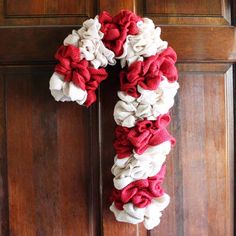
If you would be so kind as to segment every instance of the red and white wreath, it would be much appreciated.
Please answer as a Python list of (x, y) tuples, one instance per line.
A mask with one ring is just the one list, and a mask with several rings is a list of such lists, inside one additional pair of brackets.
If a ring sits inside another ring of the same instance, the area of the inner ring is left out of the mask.
[(116, 65), (116, 59), (120, 59), (122, 70), (120, 74), (120, 90), (118, 94), (119, 100), (114, 107), (114, 117), (116, 124), (114, 146), (116, 153), (112, 169), (114, 188), (111, 195), (112, 203), (110, 208), (118, 221), (135, 224), (143, 222), (146, 229), (151, 229), (160, 223), (161, 212), (168, 206), (170, 199), (169, 195), (165, 192), (162, 186), (166, 170), (166, 158), (175, 142), (174, 138), (166, 131), (171, 119), (168, 111), (174, 105), (174, 98), (179, 87), (177, 70), (175, 64), (177, 57), (175, 52), (167, 43), (160, 38), (161, 29), (155, 26), (152, 20), (147, 18), (142, 18), (129, 11), (123, 10), (113, 18), (109, 13), (104, 12), (92, 19), (86, 20), (80, 30), (73, 30), (71, 34), (66, 37), (63, 44), (56, 53), (55, 58), (59, 61), (50, 80), (50, 91), (56, 101), (74, 101), (81, 105), (89, 106), (96, 101), (96, 90), (101, 82), (106, 79), (108, 74), (104, 68), (108, 65)]

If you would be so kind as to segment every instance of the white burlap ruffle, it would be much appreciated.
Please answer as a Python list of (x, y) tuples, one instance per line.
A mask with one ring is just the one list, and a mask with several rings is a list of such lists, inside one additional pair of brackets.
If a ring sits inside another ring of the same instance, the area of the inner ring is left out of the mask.
[(166, 159), (166, 157), (169, 153), (171, 149), (171, 142), (167, 141), (155, 146), (151, 146), (141, 155), (134, 153), (129, 157), (120, 159), (115, 156), (114, 160), (114, 164), (111, 171), (114, 176), (113, 180), (115, 188), (121, 190), (129, 184), (137, 180), (141, 179), (145, 179), (152, 176), (156, 175), (160, 171), (162, 166)]
[(101, 25), (98, 20), (96, 16), (95, 19), (91, 19), (87, 20), (84, 22), (82, 27), (78, 30), (74, 30), (73, 29), (72, 34), (68, 35), (64, 41), (64, 45), (73, 45), (77, 47), (79, 47), (81, 54), (81, 59), (85, 59), (91, 63), (96, 69), (100, 67), (106, 67), (109, 63), (109, 65), (113, 65), (116, 64), (115, 55), (113, 52), (105, 47), (102, 41), (103, 35), (104, 34), (100, 31)]
[(111, 206), (110, 205), (110, 209), (114, 214), (117, 221), (129, 223), (133, 224), (137, 224), (143, 222), (146, 229), (149, 230), (153, 229), (155, 226), (159, 225), (161, 216), (162, 216), (162, 212), (168, 205), (170, 201), (170, 198), (168, 194), (164, 194), (164, 195), (158, 198), (153, 199), (151, 203), (145, 208), (139, 208), (133, 205), (133, 203), (128, 203), (123, 206), (123, 210), (118, 210), (113, 202)]
[(61, 102), (70, 101), (76, 101), (78, 104), (83, 105), (87, 98), (87, 92), (79, 87), (74, 85), (72, 82), (65, 82), (64, 80), (64, 76), (59, 74), (56, 72), (54, 72), (49, 82), (49, 88), (51, 92), (52, 95), (56, 101), (63, 101)]
[(152, 20), (147, 18), (143, 18), (143, 21), (138, 21), (137, 25), (139, 29), (139, 33), (136, 35), (128, 35), (125, 43), (123, 47), (124, 48), (123, 53), (121, 56), (117, 57), (117, 59), (120, 59), (122, 69), (126, 64), (127, 63), (129, 67), (129, 65), (136, 61), (143, 60), (144, 57), (149, 57), (158, 53), (160, 53), (167, 48), (168, 44), (166, 41), (162, 41), (160, 37), (161, 33), (161, 29), (162, 28), (158, 27), (155, 28), (155, 26)]
[(173, 106), (174, 102), (174, 98), (176, 94), (179, 87), (178, 82), (170, 83), (165, 77), (161, 82), (157, 90), (151, 91), (153, 90), (146, 90), (139, 86), (137, 88), (140, 94), (141, 94), (139, 98), (135, 98), (126, 94), (125, 92), (119, 91), (117, 96), (121, 99), (116, 104), (114, 110), (114, 118), (117, 124), (126, 127), (130, 128), (135, 126), (136, 121), (141, 119), (141, 120), (145, 118), (149, 120), (156, 120), (159, 115), (168, 113), (169, 109)]

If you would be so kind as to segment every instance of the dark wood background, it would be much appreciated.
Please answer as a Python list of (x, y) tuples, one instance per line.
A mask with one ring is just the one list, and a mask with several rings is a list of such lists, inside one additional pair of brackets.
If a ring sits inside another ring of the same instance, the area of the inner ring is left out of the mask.
[[(232, 66), (236, 59), (235, 1), (223, 0), (101, 0), (0, 0), (0, 161), (0, 236), (61, 236), (112, 235), (206, 236), (233, 236), (234, 179), (233, 79)], [(112, 115), (119, 83), (118, 73), (119, 66), (107, 68), (110, 73), (109, 79), (103, 82), (99, 90), (97, 103), (88, 109), (72, 103), (58, 103), (53, 100), (48, 89), (48, 81), (53, 71), (54, 53), (71, 29), (78, 28), (84, 20), (97, 14), (103, 10), (109, 10), (113, 15), (123, 8), (133, 10), (138, 14), (151, 18), (162, 27), (162, 36), (177, 52), (181, 88), (176, 98), (176, 103), (172, 113), (173, 118), (171, 131), (177, 140), (177, 144), (168, 159), (168, 165), (165, 187), (172, 200), (169, 206), (164, 212), (160, 226), (147, 233), (142, 224), (135, 226), (116, 222), (112, 214), (108, 209), (109, 205), (108, 198), (112, 185), (112, 177), (110, 170), (113, 161), (114, 151), (112, 147), (113, 131), (115, 126)]]

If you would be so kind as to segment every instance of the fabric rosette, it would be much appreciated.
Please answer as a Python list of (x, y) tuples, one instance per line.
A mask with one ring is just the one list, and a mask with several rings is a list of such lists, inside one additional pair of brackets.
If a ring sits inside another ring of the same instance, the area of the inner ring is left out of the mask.
[[(57, 101), (76, 101), (80, 104), (85, 103), (86, 106), (90, 106), (94, 102), (96, 101), (96, 96), (95, 91), (98, 87), (101, 82), (107, 77), (107, 73), (104, 68), (96, 69), (90, 66), (87, 60), (81, 60), (79, 48), (72, 45), (64, 46), (63, 44), (58, 50), (54, 57), (59, 61), (55, 68), (55, 72), (52, 77), (50, 81), (50, 86), (51, 92), (54, 97)], [(65, 90), (66, 87), (69, 87), (69, 89)], [(84, 94), (83, 98), (81, 94)], [(82, 99), (80, 101), (80, 96)]]
[(162, 215), (162, 211), (167, 207), (170, 201), (169, 195), (165, 193), (161, 186), (163, 181), (166, 169), (165, 165), (163, 165), (158, 173), (154, 176), (148, 178), (144, 180), (140, 180), (133, 182), (125, 187), (121, 190), (114, 189), (112, 194), (113, 202), (109, 209), (113, 212), (118, 221), (127, 223), (136, 224), (143, 222), (145, 227), (149, 230), (155, 227), (160, 223), (160, 219)]
[(136, 121), (144, 119), (151, 120), (156, 120), (158, 116), (167, 113), (174, 104), (174, 98), (180, 85), (176, 81), (171, 83), (164, 77), (159, 86), (156, 90), (146, 90), (138, 85), (137, 90), (141, 95), (137, 98), (128, 95), (121, 91), (118, 92), (118, 96), (121, 100), (116, 103), (114, 110), (114, 118), (117, 124), (126, 127), (130, 128), (135, 126)]
[(140, 155), (134, 152), (132, 155), (126, 158), (119, 159), (116, 155), (114, 159), (114, 164), (111, 170), (114, 176), (113, 180), (115, 188), (119, 190), (124, 188), (129, 184), (137, 180), (141, 179), (145, 179), (154, 175), (159, 172), (166, 159), (166, 157), (169, 153), (171, 148), (171, 142), (167, 141), (156, 146), (150, 147), (142, 154)]
[(136, 207), (134, 204), (130, 203), (124, 204), (122, 210), (117, 209), (114, 203), (110, 206), (110, 210), (114, 213), (115, 216), (117, 221), (129, 223), (133, 224), (137, 224), (143, 222), (146, 229), (150, 230), (159, 225), (161, 216), (162, 216), (162, 211), (169, 205), (170, 199), (169, 195), (164, 193), (161, 197), (155, 198), (152, 201), (147, 207), (143, 208)]
[(166, 171), (166, 167), (167, 166), (163, 165), (160, 171), (155, 175), (146, 179), (143, 179), (135, 181), (131, 183), (122, 189), (118, 191), (115, 187), (113, 190), (111, 198), (117, 208), (118, 209), (122, 210), (123, 209), (123, 205), (130, 202), (134, 204), (137, 207), (141, 208), (145, 207), (150, 204), (153, 198), (156, 198), (161, 196), (164, 194), (164, 190), (161, 185), (162, 185)]
[(123, 47), (123, 54), (116, 59), (120, 59), (121, 67), (123, 68), (127, 63), (129, 67), (133, 62), (138, 61), (143, 61), (145, 57), (149, 57), (154, 55), (158, 53), (159, 54), (164, 50), (167, 48), (168, 44), (165, 40), (164, 42), (160, 37), (161, 33), (161, 29), (162, 28), (158, 27), (155, 28), (155, 26), (152, 20), (147, 18), (143, 18), (143, 21), (139, 21), (137, 24), (138, 30), (138, 34), (134, 35), (128, 35), (125, 43)]
[(101, 24), (101, 30), (104, 34), (104, 36), (103, 41), (106, 47), (115, 53), (116, 57), (120, 56), (123, 52), (123, 48), (124, 42), (125, 42), (128, 35), (135, 35), (139, 32), (137, 24), (137, 23), (142, 19), (130, 11), (122, 10), (120, 13), (113, 17), (107, 12), (102, 12), (99, 16), (99, 21)]
[(131, 128), (127, 128), (122, 126), (118, 126), (115, 130), (115, 136), (114, 147), (117, 154), (118, 158), (124, 158), (131, 155), (134, 150), (139, 155), (144, 153), (149, 146), (155, 146), (160, 144), (166, 141), (170, 141), (173, 146), (175, 144), (175, 140), (169, 133), (166, 128), (170, 122), (170, 118), (169, 114), (159, 115), (156, 121), (142, 120), (137, 122), (135, 127)]
[(175, 63), (177, 59), (176, 53), (174, 51), (170, 46), (160, 54), (157, 54), (144, 59), (143, 61), (136, 61), (128, 67), (127, 72), (123, 71), (120, 73), (120, 77), (121, 91), (123, 91), (129, 95), (138, 98), (140, 94), (137, 89), (138, 85), (146, 90), (156, 90), (164, 78), (163, 77), (167, 78), (169, 82), (175, 82), (178, 78), (177, 70), (175, 66)]
[(83, 27), (78, 30), (74, 30), (73, 29), (72, 34), (68, 35), (64, 41), (65, 46), (69, 45), (73, 45), (79, 48), (80, 50), (81, 55), (81, 59), (85, 59), (91, 63), (94, 68), (105, 67), (108, 65), (115, 65), (116, 63), (115, 56), (114, 52), (113, 52), (107, 48), (105, 46), (102, 41), (102, 39), (104, 35), (100, 30), (101, 29), (101, 25), (98, 20), (98, 17), (95, 17), (95, 19), (90, 19), (86, 21), (83, 23)]

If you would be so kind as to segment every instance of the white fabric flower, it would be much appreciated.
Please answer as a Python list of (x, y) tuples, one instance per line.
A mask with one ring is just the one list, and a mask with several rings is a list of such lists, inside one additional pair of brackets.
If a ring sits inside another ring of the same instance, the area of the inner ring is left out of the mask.
[(130, 157), (126, 158), (118, 159), (116, 155), (114, 159), (114, 164), (111, 171), (114, 176), (113, 180), (115, 188), (119, 190), (124, 188), (129, 184), (137, 180), (141, 179), (145, 179), (152, 176), (156, 175), (160, 171), (162, 166), (166, 159), (166, 155), (168, 155), (170, 151), (171, 147), (171, 142), (167, 141), (156, 146), (150, 147), (141, 155), (134, 153)]
[(75, 86), (73, 82), (65, 82), (64, 80), (64, 76), (59, 74), (56, 72), (54, 72), (49, 82), (49, 87), (52, 95), (55, 99), (57, 101), (63, 101), (61, 102), (68, 101), (76, 101), (78, 104), (83, 105), (87, 98), (87, 92), (79, 87)]
[(123, 207), (124, 210), (118, 210), (114, 204), (113, 202), (112, 205), (111, 204), (110, 209), (114, 214), (117, 221), (129, 223), (133, 224), (137, 224), (143, 222), (144, 218), (145, 210), (147, 209), (143, 208), (139, 208), (135, 206), (131, 203), (125, 204)]
[(110, 209), (114, 214), (117, 221), (129, 223), (133, 224), (137, 224), (143, 222), (144, 222), (144, 224), (145, 228), (149, 230), (152, 229), (160, 223), (160, 218), (162, 215), (161, 211), (163, 211), (168, 205), (170, 201), (170, 198), (168, 194), (164, 194), (164, 195), (158, 198), (153, 199), (151, 203), (145, 208), (139, 208), (135, 206), (131, 203), (124, 204), (123, 209), (124, 210), (118, 210), (113, 202), (111, 206), (110, 205)]
[(78, 47), (78, 43), (80, 38), (75, 29), (74, 31), (73, 29), (72, 34), (70, 34), (65, 38), (63, 43), (65, 46), (72, 45)]
[(136, 61), (143, 60), (144, 57), (149, 57), (158, 53), (160, 53), (167, 48), (168, 44), (166, 41), (162, 41), (160, 37), (161, 33), (161, 31), (160, 27), (155, 27), (155, 26), (152, 20), (147, 18), (143, 18), (143, 21), (138, 21), (137, 26), (139, 29), (139, 33), (136, 35), (128, 35), (125, 43), (123, 49), (123, 54), (119, 57), (117, 57), (117, 59), (121, 59), (121, 63), (122, 69), (128, 62), (128, 66), (134, 62)]
[(78, 30), (74, 30), (73, 29), (72, 34), (68, 35), (66, 39), (64, 40), (64, 44), (65, 46), (69, 45), (73, 45), (77, 47), (79, 47), (81, 55), (81, 59), (87, 59), (85, 60), (90, 61), (94, 68), (105, 67), (109, 64), (110, 65), (114, 65), (116, 64), (115, 55), (112, 51), (105, 47), (102, 41), (103, 35), (104, 34), (100, 31), (101, 25), (96, 17), (95, 19), (91, 19), (87, 20), (84, 22), (82, 27)]
[(162, 215), (162, 211), (169, 205), (170, 199), (169, 195), (168, 194), (164, 194), (164, 195), (158, 198), (153, 199), (151, 204), (149, 204), (146, 208), (144, 220), (144, 225), (147, 230), (150, 230), (157, 226), (160, 222), (160, 218)]
[(151, 91), (153, 90), (146, 90), (139, 86), (137, 87), (138, 91), (141, 95), (137, 98), (128, 95), (124, 92), (120, 91), (118, 92), (118, 96), (121, 100), (116, 103), (114, 110), (114, 118), (117, 124), (126, 127), (130, 128), (135, 126), (136, 121), (142, 119), (146, 118), (149, 120), (156, 120), (159, 115), (168, 113), (169, 109), (173, 106), (174, 102), (174, 97), (176, 94), (179, 87), (178, 81), (171, 83), (164, 77), (160, 84), (157, 90)]

